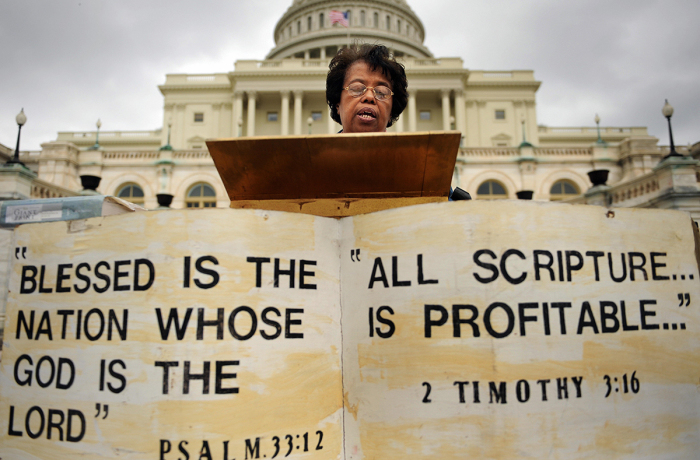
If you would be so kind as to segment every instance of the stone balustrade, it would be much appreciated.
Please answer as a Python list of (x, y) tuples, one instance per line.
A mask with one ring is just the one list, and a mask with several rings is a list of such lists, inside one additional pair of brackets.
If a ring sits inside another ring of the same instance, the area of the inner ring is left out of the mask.
[(59, 198), (79, 195), (75, 191), (69, 190), (65, 188), (57, 186), (49, 182), (37, 178), (32, 181), (30, 198), (34, 199), (45, 198)]

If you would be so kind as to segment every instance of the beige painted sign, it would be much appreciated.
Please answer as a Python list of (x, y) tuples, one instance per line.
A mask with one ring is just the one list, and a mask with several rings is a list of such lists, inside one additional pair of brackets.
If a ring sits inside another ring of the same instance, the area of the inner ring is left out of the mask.
[(13, 264), (0, 378), (0, 459), (122, 458), (126, 459), (379, 458), (695, 458), (700, 445), (700, 319), (697, 309), (700, 290), (696, 244), (690, 219), (683, 212), (616, 209), (614, 214), (598, 207), (512, 202), (463, 202), (415, 206), (337, 220), (271, 211), (221, 210), (153, 212), (77, 221), (23, 226), (16, 230), (14, 246), (28, 249)]

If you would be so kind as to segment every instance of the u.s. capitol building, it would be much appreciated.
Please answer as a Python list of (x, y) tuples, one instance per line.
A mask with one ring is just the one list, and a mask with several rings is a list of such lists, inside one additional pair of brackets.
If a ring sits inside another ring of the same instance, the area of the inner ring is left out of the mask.
[[(619, 206), (639, 206), (684, 209), (700, 220), (699, 146), (678, 150), (683, 156), (659, 163), (669, 150), (658, 146), (658, 139), (648, 135), (646, 127), (545, 127), (537, 123), (537, 91), (541, 84), (530, 70), (472, 70), (460, 58), (436, 56), (423, 44), (426, 32), (420, 19), (404, 0), (361, 0), (350, 2), (319, 0), (294, 0), (273, 31), (276, 45), (263, 60), (237, 60), (232, 70), (213, 74), (168, 74), (159, 89), (163, 95), (163, 128), (155, 131), (101, 131), (61, 132), (55, 141), (43, 143), (41, 153), (23, 156), (24, 162), (37, 173), (30, 195), (34, 198), (75, 194), (81, 190), (80, 175), (101, 176), (98, 192), (125, 198), (149, 208), (157, 207), (156, 194), (172, 194), (174, 208), (226, 207), (230, 203), (204, 143), (207, 138), (334, 133), (341, 128), (330, 118), (325, 99), (325, 79), (330, 59), (338, 49), (355, 41), (386, 44), (406, 67), (409, 84), (409, 106), (389, 132), (406, 132), (456, 129), (463, 135), (453, 182), (479, 199), (514, 198), (519, 191), (531, 192), (535, 200), (569, 200)], [(609, 169), (608, 183), (592, 190), (588, 171)], [(331, 10), (346, 12), (350, 27), (332, 23), (329, 17)]]

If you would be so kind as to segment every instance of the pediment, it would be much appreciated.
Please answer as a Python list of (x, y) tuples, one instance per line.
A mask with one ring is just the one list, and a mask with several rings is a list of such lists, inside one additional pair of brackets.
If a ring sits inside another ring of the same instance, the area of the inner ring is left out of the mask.
[(504, 133), (500, 133), (490, 138), (494, 141), (508, 141), (512, 139), (512, 137)]

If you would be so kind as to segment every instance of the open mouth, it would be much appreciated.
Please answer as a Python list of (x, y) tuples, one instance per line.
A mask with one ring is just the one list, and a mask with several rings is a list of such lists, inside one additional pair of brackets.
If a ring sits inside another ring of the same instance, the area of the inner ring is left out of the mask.
[(371, 121), (376, 119), (376, 113), (373, 111), (369, 109), (363, 109), (356, 115), (362, 120), (367, 121)]

